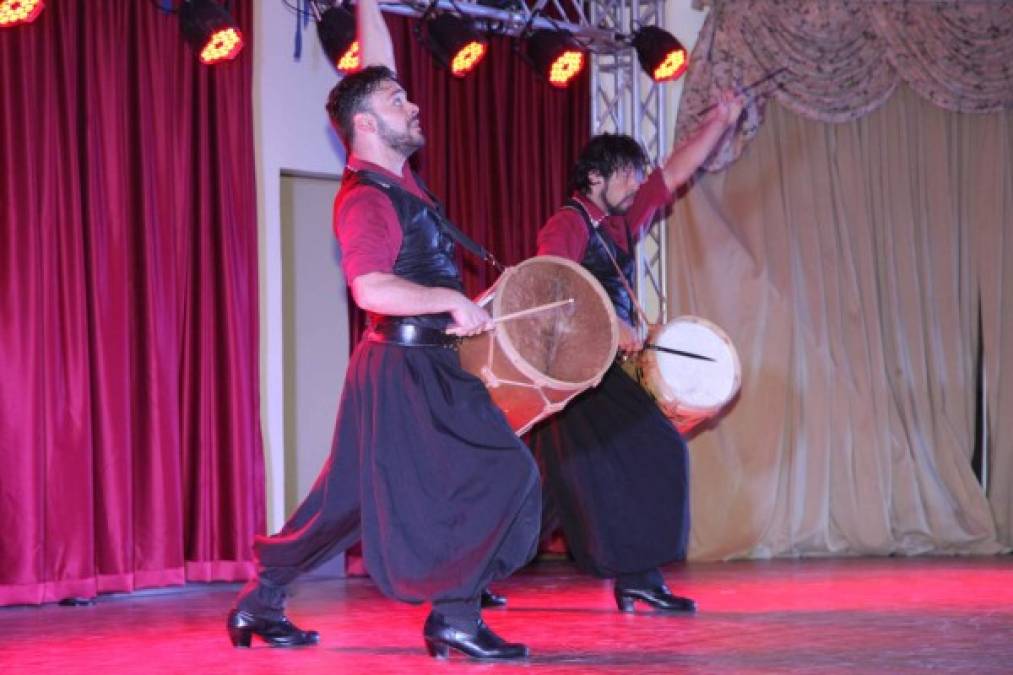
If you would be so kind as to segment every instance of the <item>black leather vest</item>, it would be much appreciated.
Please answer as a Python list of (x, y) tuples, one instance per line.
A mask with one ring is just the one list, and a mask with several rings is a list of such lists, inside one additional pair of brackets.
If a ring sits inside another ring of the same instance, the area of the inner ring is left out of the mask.
[[(422, 286), (433, 287), (444, 287), (464, 292), (461, 277), (455, 261), (455, 244), (444, 225), (446, 218), (437, 201), (420, 182), (420, 187), (430, 196), (436, 206), (430, 205), (375, 171), (346, 169), (342, 181), (342, 191), (351, 189), (358, 185), (367, 185), (379, 189), (390, 199), (398, 218), (402, 231), (402, 242), (393, 267), (393, 274)], [(394, 321), (442, 330), (452, 319), (448, 313), (393, 317)]]
[(584, 206), (576, 200), (570, 199), (563, 205), (578, 212), (582, 217), (587, 228), (589, 237), (587, 247), (581, 263), (601, 284), (612, 301), (618, 317), (632, 326), (636, 326), (636, 315), (632, 299), (609, 255), (613, 256), (621, 269), (630, 288), (634, 287), (635, 262), (633, 241), (628, 228), (626, 228), (627, 244), (627, 251), (623, 251), (612, 239), (609, 233), (603, 229), (595, 227), (589, 214)]

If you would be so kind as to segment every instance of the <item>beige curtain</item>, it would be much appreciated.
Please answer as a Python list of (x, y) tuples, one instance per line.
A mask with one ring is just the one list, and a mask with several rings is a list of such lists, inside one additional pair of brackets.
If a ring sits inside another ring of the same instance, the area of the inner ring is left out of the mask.
[[(835, 125), (807, 120), (775, 104), (768, 106), (766, 121), (739, 160), (724, 173), (705, 175), (673, 209), (669, 223), (669, 313), (702, 315), (721, 325), (735, 341), (744, 368), (741, 397), (719, 424), (691, 441), (693, 509), (691, 556), (696, 559), (857, 554), (994, 553), (1013, 542), (1013, 284), (1013, 112), (973, 115), (945, 111), (903, 87), (877, 111), (855, 121)], [(974, 445), (979, 297), (983, 314), (992, 457), (990, 503), (970, 468)]]
[(1013, 108), (1013, 2), (979, 0), (902, 2), (897, 0), (714, 0), (690, 59), (676, 132), (678, 138), (695, 128), (717, 90), (754, 83), (775, 72), (778, 76), (754, 90), (742, 122), (708, 162), (709, 170), (719, 170), (731, 164), (755, 136), (763, 122), (766, 101), (772, 98), (783, 106), (809, 118), (829, 122), (852, 121), (880, 107), (902, 82), (936, 105), (954, 111), (987, 113)]

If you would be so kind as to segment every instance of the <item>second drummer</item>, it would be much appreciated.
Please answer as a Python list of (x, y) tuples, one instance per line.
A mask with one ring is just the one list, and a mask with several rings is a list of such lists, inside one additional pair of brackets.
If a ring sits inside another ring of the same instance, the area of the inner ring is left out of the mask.
[[(599, 386), (580, 395), (561, 412), (536, 427), (529, 440), (544, 470), (544, 513), (557, 515), (570, 550), (580, 567), (597, 576), (614, 579), (614, 594), (619, 611), (630, 612), (638, 600), (656, 609), (677, 612), (695, 612), (695, 601), (671, 594), (658, 566), (685, 558), (690, 524), (687, 448), (678, 431), (653, 402), (647, 393), (617, 365), (612, 365)], [(580, 263), (600, 281), (614, 304), (621, 325), (620, 349), (629, 352), (639, 350), (638, 319), (631, 294), (635, 272), (634, 245), (658, 210), (669, 202), (676, 189), (693, 175), (741, 112), (742, 101), (727, 92), (696, 132), (673, 150), (667, 160), (644, 180), (647, 157), (642, 147), (630, 136), (605, 134), (594, 137), (583, 149), (570, 174), (572, 198), (548, 220), (538, 235), (538, 255), (558, 255)]]

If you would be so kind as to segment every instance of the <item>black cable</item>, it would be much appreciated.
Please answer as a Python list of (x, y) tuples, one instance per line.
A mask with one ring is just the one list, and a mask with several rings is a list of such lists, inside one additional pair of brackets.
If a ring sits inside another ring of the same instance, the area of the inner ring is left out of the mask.
[(315, 19), (314, 13), (301, 9), (297, 4), (293, 4), (292, 0), (281, 0), (282, 4), (288, 8), (292, 12), (299, 16), (307, 16), (311, 18)]

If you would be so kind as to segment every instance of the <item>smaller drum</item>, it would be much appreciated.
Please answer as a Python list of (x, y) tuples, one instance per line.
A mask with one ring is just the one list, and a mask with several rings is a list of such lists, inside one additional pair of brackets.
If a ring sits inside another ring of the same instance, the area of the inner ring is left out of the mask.
[(704, 360), (648, 347), (641, 352), (637, 365), (637, 378), (655, 399), (662, 410), (682, 432), (686, 432), (699, 423), (716, 415), (735, 397), (741, 386), (741, 367), (737, 352), (727, 334), (712, 322), (686, 314), (663, 325), (651, 327), (645, 345), (654, 345), (661, 348), (692, 353), (714, 360)]
[[(491, 288), (475, 301), (484, 306), (497, 323), (493, 330), (463, 339), (459, 349), (462, 368), (483, 380), (495, 404), (501, 408), (514, 431), (520, 436), (543, 418), (562, 409), (573, 397), (599, 382), (615, 358), (618, 342), (618, 323), (611, 301), (597, 280), (580, 265), (560, 257), (536, 256), (507, 269)], [(525, 311), (551, 303), (570, 300), (564, 306), (529, 314)], [(524, 315), (513, 319), (507, 317), (519, 313)]]

